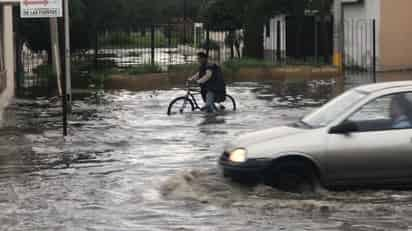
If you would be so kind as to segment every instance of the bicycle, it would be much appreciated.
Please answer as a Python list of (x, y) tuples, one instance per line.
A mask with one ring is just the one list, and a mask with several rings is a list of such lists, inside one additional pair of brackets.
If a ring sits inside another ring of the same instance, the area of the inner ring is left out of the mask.
[[(172, 100), (169, 104), (167, 112), (168, 115), (181, 114), (185, 112), (192, 112), (196, 110), (200, 110), (201, 108), (198, 103), (195, 96), (201, 94), (200, 89), (196, 86), (191, 85), (189, 82), (186, 82), (186, 95), (178, 97)], [(218, 112), (227, 111), (236, 111), (236, 103), (233, 97), (227, 94), (225, 96), (225, 100), (221, 102), (215, 102), (215, 107)]]

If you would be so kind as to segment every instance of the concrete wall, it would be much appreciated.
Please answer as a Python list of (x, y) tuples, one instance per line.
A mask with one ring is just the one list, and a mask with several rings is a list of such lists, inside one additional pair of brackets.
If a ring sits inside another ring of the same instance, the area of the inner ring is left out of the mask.
[[(346, 65), (355, 65), (363, 67), (369, 67), (371, 64), (371, 59), (373, 51), (372, 26), (372, 19), (376, 19), (376, 36), (380, 35), (381, 28), (380, 24), (381, 20), (381, 15), (380, 11), (381, 7), (381, 0), (365, 0), (354, 3), (348, 3), (343, 5), (344, 30), (345, 32), (344, 44), (345, 52), (345, 61)], [(381, 53), (379, 45), (379, 40), (376, 47), (377, 62), (378, 68), (381, 61)]]
[(384, 70), (408, 69), (412, 69), (412, 28), (411, 24), (412, 20), (412, 0), (382, 0), (381, 17), (381, 31), (379, 39), (381, 54), (380, 64)]

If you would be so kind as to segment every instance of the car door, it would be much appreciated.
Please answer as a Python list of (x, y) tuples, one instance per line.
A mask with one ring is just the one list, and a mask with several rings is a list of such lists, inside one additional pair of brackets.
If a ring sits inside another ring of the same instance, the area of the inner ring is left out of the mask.
[[(393, 121), (391, 117), (392, 106), (391, 103), (398, 94), (391, 94), (373, 100), (363, 106), (355, 113), (350, 116), (346, 121), (354, 122), (357, 126), (359, 130), (348, 134), (329, 134), (326, 159), (328, 180), (337, 183), (363, 183), (383, 183), (407, 181), (412, 178), (412, 130), (410, 124), (401, 128), (394, 128)], [(403, 105), (405, 110), (412, 110), (412, 103), (408, 105)], [(402, 95), (409, 95), (412, 93), (406, 93)]]

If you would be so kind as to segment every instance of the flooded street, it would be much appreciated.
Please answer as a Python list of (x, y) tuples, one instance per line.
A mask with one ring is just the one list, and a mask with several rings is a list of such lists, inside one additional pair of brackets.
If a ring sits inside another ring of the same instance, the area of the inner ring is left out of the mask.
[(412, 191), (361, 191), (333, 192), (324, 190), (316, 194), (300, 195), (281, 192), (263, 185), (253, 187), (239, 185), (222, 177), (217, 166), (217, 160), (223, 148), (224, 143), (243, 133), (290, 123), (326, 102), (333, 94), (333, 83), (318, 81), (301, 84), (297, 83), (280, 86), (274, 83), (239, 83), (230, 85), (229, 92), (238, 102), (238, 112), (216, 116), (208, 116), (198, 113), (173, 116), (166, 116), (167, 105), (173, 98), (184, 94), (184, 90), (177, 88), (169, 90), (136, 92), (124, 91), (107, 92), (96, 95), (77, 96), (74, 103), (68, 139), (62, 139), (60, 107), (56, 103), (45, 100), (19, 100), (12, 106), (9, 126), (0, 131), (0, 230), (177, 230), (182, 231), (197, 230), (405, 230), (412, 229)]

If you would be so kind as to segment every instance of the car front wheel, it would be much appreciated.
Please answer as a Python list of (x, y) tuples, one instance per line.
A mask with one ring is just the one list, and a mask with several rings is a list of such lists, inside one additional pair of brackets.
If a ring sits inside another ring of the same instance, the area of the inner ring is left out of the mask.
[(315, 173), (315, 169), (309, 163), (298, 161), (286, 161), (279, 163), (275, 164), (267, 173), (265, 177), (265, 182), (270, 185), (274, 187), (283, 191), (292, 192), (296, 192), (300, 193), (305, 192), (314, 192), (318, 184), (318, 178)]

